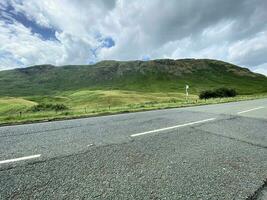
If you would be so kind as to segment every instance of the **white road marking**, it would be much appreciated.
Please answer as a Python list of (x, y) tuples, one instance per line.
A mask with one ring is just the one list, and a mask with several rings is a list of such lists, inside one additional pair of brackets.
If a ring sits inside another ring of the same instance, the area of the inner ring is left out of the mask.
[(173, 126), (159, 129), (148, 131), (140, 133), (132, 134), (131, 137), (135, 137), (147, 134), (159, 132), (169, 130), (178, 128), (192, 125), (203, 123), (210, 121), (212, 121), (216, 119), (217, 118), (211, 118), (207, 119), (199, 121), (191, 122), (184, 124)]
[(41, 156), (41, 154), (37, 154), (39, 155), (34, 155), (23, 157), (12, 159), (0, 161), (0, 164), (3, 164), (15, 162), (26, 160), (33, 159), (37, 158)]
[(239, 114), (246, 113), (252, 111), (261, 109), (265, 108), (262, 106), (260, 107), (259, 107), (247, 110), (236, 113)]

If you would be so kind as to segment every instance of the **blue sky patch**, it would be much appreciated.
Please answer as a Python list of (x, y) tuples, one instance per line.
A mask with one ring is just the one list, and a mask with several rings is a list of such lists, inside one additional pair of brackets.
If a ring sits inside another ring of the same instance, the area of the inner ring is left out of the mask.
[(30, 29), (33, 34), (37, 34), (40, 35), (43, 40), (58, 40), (55, 35), (56, 31), (56, 29), (48, 27), (45, 27), (38, 24), (33, 20), (31, 20), (28, 18), (27, 18), (25, 14), (20, 12), (16, 12), (13, 6), (9, 4), (5, 9), (0, 9), (0, 10), (2, 14), (0, 14), (0, 20), (4, 20), (6, 24), (7, 23), (12, 23), (15, 21), (22, 24), (23, 25), (27, 28)]
[(90, 53), (92, 54), (93, 58), (90, 58), (88, 62), (86, 63), (91, 64), (95, 64), (97, 59), (98, 51), (102, 49), (103, 48), (110, 48), (114, 46), (115, 46), (115, 41), (111, 38), (113, 37), (105, 37), (103, 38), (101, 34), (98, 32), (96, 32), (95, 37), (99, 43), (100, 44), (96, 47), (90, 49)]
[(100, 44), (100, 48), (110, 48), (114, 46), (115, 46), (115, 42), (112, 37), (108, 36), (107, 37), (103, 37), (103, 35), (99, 32), (97, 31), (93, 34), (95, 34), (95, 38)]
[(141, 59), (144, 61), (149, 61), (151, 59), (149, 55), (144, 55), (144, 57), (143, 55)]
[(110, 37), (105, 37), (102, 41), (102, 47), (109, 48), (113, 47), (114, 45), (115, 47), (115, 41)]

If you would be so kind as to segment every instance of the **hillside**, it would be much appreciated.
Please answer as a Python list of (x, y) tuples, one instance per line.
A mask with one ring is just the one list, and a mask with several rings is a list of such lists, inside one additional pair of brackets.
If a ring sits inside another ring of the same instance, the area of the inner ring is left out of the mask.
[(58, 67), (50, 65), (42, 65), (4, 71), (0, 71), (0, 96), (20, 96), (43, 95), (52, 95), (61, 92), (85, 89), (116, 89), (134, 91), (165, 92), (183, 92), (185, 84), (190, 84), (191, 93), (198, 94), (201, 90), (225, 86), (235, 88), (241, 94), (247, 94), (267, 92), (267, 78), (262, 75), (253, 73), (247, 69), (221, 61), (204, 59), (185, 59), (179, 60), (161, 59), (163, 60), (141, 61), (103, 61), (93, 65), (62, 66)]

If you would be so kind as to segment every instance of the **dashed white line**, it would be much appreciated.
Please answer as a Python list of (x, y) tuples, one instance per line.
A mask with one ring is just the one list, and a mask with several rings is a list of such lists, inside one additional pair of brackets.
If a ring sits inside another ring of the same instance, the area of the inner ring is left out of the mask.
[(249, 112), (261, 109), (265, 108), (262, 106), (260, 107), (258, 107), (251, 109), (239, 112), (236, 114), (240, 114)]
[(153, 130), (140, 133), (138, 133), (130, 135), (131, 137), (135, 137), (147, 134), (159, 132), (169, 130), (178, 128), (192, 125), (203, 123), (215, 120), (217, 118), (211, 118), (207, 119), (199, 121), (191, 122), (179, 125), (169, 127)]
[(33, 159), (37, 158), (41, 156), (41, 154), (36, 154), (38, 155), (34, 155), (22, 157), (13, 159), (11, 159), (0, 161), (0, 164), (3, 164), (15, 162), (26, 160)]

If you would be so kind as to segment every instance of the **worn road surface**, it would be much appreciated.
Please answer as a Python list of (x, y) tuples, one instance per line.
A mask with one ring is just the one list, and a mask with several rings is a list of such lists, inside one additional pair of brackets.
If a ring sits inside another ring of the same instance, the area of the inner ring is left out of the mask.
[(235, 199), (267, 199), (267, 99), (213, 105), (152, 111), (82, 119), (0, 127), (0, 199), (134, 199)]

